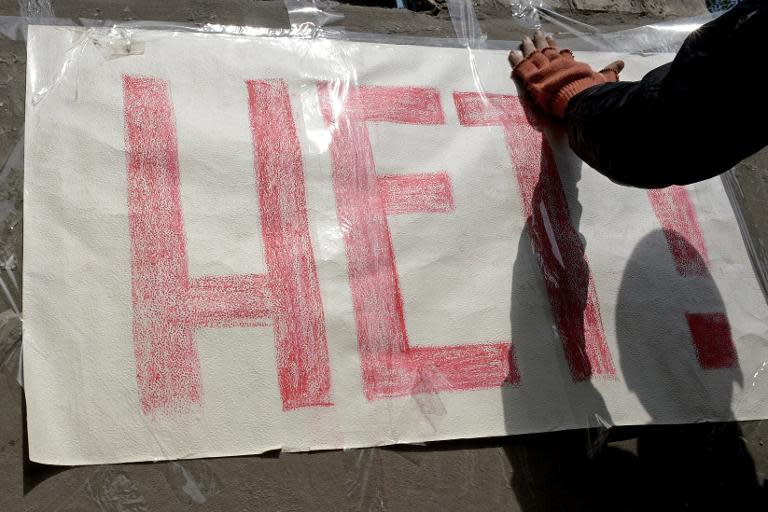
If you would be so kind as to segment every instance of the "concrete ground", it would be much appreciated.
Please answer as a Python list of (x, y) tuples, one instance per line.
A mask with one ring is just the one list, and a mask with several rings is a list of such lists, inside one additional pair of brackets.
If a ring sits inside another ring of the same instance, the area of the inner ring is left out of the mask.
[[(613, 429), (609, 432), (581, 431), (479, 440), (434, 443), (421, 447), (403, 447), (304, 454), (284, 454), (175, 462), (68, 468), (48, 467), (30, 463), (25, 456), (22, 391), (16, 381), (20, 325), (9, 312), (0, 314), (0, 510), (137, 512), (197, 509), (215, 511), (258, 510), (523, 510), (708, 510), (765, 510), (768, 469), (768, 423), (753, 422), (707, 425)], [(54, 9), (56, 16), (122, 20), (140, 19), (200, 23), (210, 22), (285, 27), (289, 24), (283, 2), (270, 0), (165, 0), (56, 0)], [(556, 0), (547, 3), (575, 21), (615, 31), (673, 17), (706, 13), (704, 0)], [(455, 38), (450, 17), (442, 4), (431, 14), (340, 3), (333, 10), (344, 15), (341, 26), (350, 31)], [(11, 155), (23, 127), (25, 55), (24, 44), (0, 38), (0, 163)], [(768, 215), (764, 206), (768, 197), (768, 153), (764, 152), (742, 163), (736, 171), (746, 223), (759, 258), (768, 263)], [(21, 248), (20, 222), (21, 192), (21, 169), (10, 179), (0, 179), (0, 263), (0, 269), (20, 274), (20, 262), (7, 259)], [(517, 40), (524, 30), (501, 0), (478, 0), (478, 20), (490, 39)], [(18, 15), (20, 4), (29, 14), (46, 10), (39, 0), (0, 0), (0, 15)], [(587, 448), (597, 439), (603, 450), (589, 456)], [(549, 24), (548, 29), (564, 36), (563, 28)], [(20, 304), (19, 292), (11, 290), (15, 303)], [(0, 304), (0, 310), (10, 307), (7, 300)]]

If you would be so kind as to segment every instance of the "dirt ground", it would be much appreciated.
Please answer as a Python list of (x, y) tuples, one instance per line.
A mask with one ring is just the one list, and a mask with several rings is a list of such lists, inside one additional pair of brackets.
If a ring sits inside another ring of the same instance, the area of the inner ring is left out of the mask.
[[(768, 422), (612, 429), (608, 432), (581, 431), (387, 448), (302, 454), (271, 453), (263, 456), (90, 467), (60, 468), (30, 464), (25, 455), (23, 396), (17, 381), (20, 323), (8, 310), (0, 315), (0, 511), (164, 511), (193, 509), (210, 511), (293, 510), (511, 510), (685, 510), (767, 510), (768, 464)], [(58, 17), (122, 20), (145, 20), (289, 27), (289, 20), (283, 1), (223, 0), (56, 0), (52, 10)], [(627, 29), (666, 19), (706, 14), (705, 0), (559, 0), (546, 3), (571, 19), (565, 25), (589, 30), (584, 23), (608, 31)], [(338, 4), (332, 8), (344, 18), (335, 24), (349, 31), (445, 38), (455, 38), (454, 26), (443, 2), (431, 14), (360, 5)], [(25, 78), (25, 44), (0, 37), (0, 163), (13, 153), (23, 129)], [(768, 151), (741, 163), (736, 172), (745, 211), (745, 221), (760, 259), (768, 263), (768, 215), (765, 206), (768, 195)], [(0, 178), (0, 272), (10, 271), (19, 277), (21, 261), (8, 258), (20, 254), (21, 166), (11, 157), (11, 178)], [(526, 29), (503, 0), (479, 0), (477, 10), (479, 23), (489, 39), (515, 41)], [(0, 16), (46, 13), (47, 5), (40, 0), (0, 0)], [(598, 436), (605, 436), (600, 453), (590, 456), (587, 447)], [(565, 37), (570, 31), (555, 23), (545, 28)], [(14, 302), (20, 306), (20, 291), (11, 289)], [(11, 307), (6, 299), (0, 299), (0, 311)]]

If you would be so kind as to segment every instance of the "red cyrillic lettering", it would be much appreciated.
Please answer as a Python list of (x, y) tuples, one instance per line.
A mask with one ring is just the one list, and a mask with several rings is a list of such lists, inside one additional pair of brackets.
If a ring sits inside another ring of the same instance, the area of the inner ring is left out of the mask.
[[(443, 173), (390, 177), (377, 175), (367, 126), (368, 122), (379, 121), (406, 124), (432, 125), (445, 123), (438, 90), (422, 88), (350, 86), (337, 95), (331, 83), (319, 84), (321, 109), (328, 125), (334, 130), (331, 148), (333, 181), (338, 215), (342, 228), (349, 267), (349, 277), (357, 329), (365, 393), (368, 399), (441, 391), (454, 391), (494, 387), (520, 381), (510, 342), (437, 347), (411, 347), (408, 338), (387, 214), (448, 211), (454, 209), (448, 176)], [(424, 375), (437, 370), (441, 376), (424, 385)]]
[[(703, 235), (694, 206), (686, 189), (678, 185), (663, 189), (649, 190), (648, 195), (653, 209), (662, 227), (678, 273), (681, 277), (702, 277), (711, 278), (708, 269), (708, 256)], [(685, 313), (700, 366), (705, 369), (730, 368), (738, 365), (738, 358), (732, 338), (729, 320), (723, 312), (712, 313)]]
[[(499, 126), (503, 128), (511, 161), (515, 170), (525, 217), (529, 218), (529, 232), (545, 282), (557, 330), (562, 341), (572, 376), (577, 381), (587, 379), (596, 374), (615, 376), (611, 354), (606, 342), (594, 282), (579, 234), (571, 223), (570, 214), (560, 178), (550, 147), (544, 135), (529, 123), (522, 104), (517, 96), (456, 92), (454, 98), (460, 122), (463, 126)], [(534, 204), (533, 192), (538, 187), (543, 188), (539, 204)]]
[(271, 318), (275, 334), (279, 385), (284, 409), (330, 405), (330, 370), (322, 306), (307, 220), (302, 160), (286, 84), (280, 80), (248, 81), (247, 86), (267, 272), (263, 275), (209, 276), (190, 278), (183, 225), (176, 130), (168, 85), (164, 80), (127, 76), (123, 78), (128, 168), (128, 199), (132, 262), (133, 335), (141, 406), (144, 412), (179, 409), (202, 400), (199, 357), (193, 338), (195, 328), (258, 325)]

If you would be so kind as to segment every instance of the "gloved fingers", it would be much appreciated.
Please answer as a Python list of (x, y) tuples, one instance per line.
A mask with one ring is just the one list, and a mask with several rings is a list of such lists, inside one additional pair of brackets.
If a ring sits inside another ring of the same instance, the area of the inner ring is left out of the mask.
[(550, 59), (544, 55), (541, 51), (536, 51), (526, 59), (531, 62), (539, 69), (546, 67), (550, 64)]
[(558, 62), (553, 67), (552, 71), (548, 70), (542, 70), (530, 76), (529, 81), (536, 84), (540, 88), (552, 94), (555, 94), (568, 85), (585, 80), (591, 80), (599, 84), (602, 80), (595, 80), (596, 73), (588, 64), (579, 62), (572, 65), (559, 65), (564, 63)]
[(559, 51), (555, 38), (552, 36), (546, 36), (546, 41), (548, 46), (556, 51)]
[(615, 82), (619, 81), (619, 76), (620, 72), (624, 69), (624, 63), (621, 59), (613, 62), (599, 72), (605, 77), (608, 82)]
[(508, 59), (510, 63), (513, 68), (519, 64), (524, 60), (524, 57), (521, 51), (517, 50), (512, 50), (509, 54)]
[(536, 49), (534, 44), (530, 37), (524, 35), (522, 42), (521, 47), (524, 57), (528, 57), (535, 52)]
[(523, 61), (513, 67), (512, 76), (521, 80), (525, 82), (533, 75), (539, 71), (539, 67), (530, 59), (524, 59)]
[(541, 30), (537, 30), (534, 34), (534, 38), (533, 39), (534, 45), (537, 50), (544, 50), (548, 45), (545, 35)]
[(560, 55), (559, 51), (556, 48), (548, 47), (541, 51), (543, 55), (544, 55), (551, 61), (557, 59)]

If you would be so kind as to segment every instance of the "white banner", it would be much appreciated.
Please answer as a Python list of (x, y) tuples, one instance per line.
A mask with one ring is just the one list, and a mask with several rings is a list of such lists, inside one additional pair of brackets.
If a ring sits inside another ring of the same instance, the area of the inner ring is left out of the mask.
[[(54, 464), (86, 464), (355, 447), (534, 432), (613, 424), (674, 423), (768, 417), (768, 381), (760, 377), (768, 354), (768, 312), (720, 180), (650, 192), (616, 186), (573, 156), (562, 131), (525, 109), (509, 76), (506, 53), (304, 39), (238, 37), (212, 34), (41, 27), (29, 27), (24, 230), (24, 369), (31, 460)], [(578, 57), (597, 67), (620, 57), (628, 63), (623, 79), (637, 79), (671, 57), (580, 53)]]

